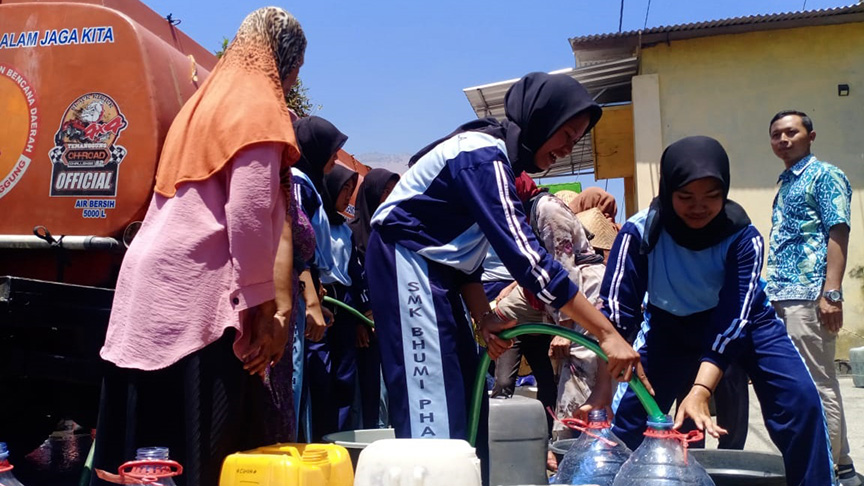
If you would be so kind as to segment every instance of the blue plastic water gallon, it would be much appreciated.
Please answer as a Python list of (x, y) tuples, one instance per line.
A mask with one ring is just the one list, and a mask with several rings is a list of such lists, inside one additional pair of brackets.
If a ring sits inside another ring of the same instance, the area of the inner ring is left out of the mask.
[(562, 460), (557, 473), (549, 484), (563, 484), (567, 485), (584, 484), (603, 486), (611, 486), (619, 470), (631, 455), (631, 451), (613, 433), (605, 410), (594, 410), (589, 413), (589, 422), (577, 428), (583, 432), (575, 441)]
[(714, 486), (715, 484), (706, 471), (693, 457), (687, 454), (686, 443), (702, 439), (702, 435), (698, 430), (685, 435), (673, 430), (671, 418), (667, 416), (667, 422), (649, 422), (643, 442), (622, 466), (612, 486)]
[(157, 483), (163, 486), (176, 486), (173, 477), (182, 474), (182, 466), (169, 458), (169, 449), (165, 447), (144, 447), (136, 449), (136, 459), (119, 466), (119, 476), (124, 484), (144, 485)]
[(9, 452), (6, 443), (0, 441), (0, 484), (7, 486), (24, 486), (15, 477), (12, 472), (13, 467), (9, 462)]

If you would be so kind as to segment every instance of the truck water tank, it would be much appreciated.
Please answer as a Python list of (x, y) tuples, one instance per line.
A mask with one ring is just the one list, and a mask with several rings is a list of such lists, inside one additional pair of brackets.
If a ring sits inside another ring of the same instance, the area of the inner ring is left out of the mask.
[[(60, 2), (5, 0), (0, 5), (0, 173), (0, 236), (6, 241), (32, 240), (34, 227), (42, 226), (54, 235), (110, 237), (119, 240), (129, 224), (143, 218), (150, 196), (162, 143), (173, 118), (217, 62), (215, 56), (175, 28), (173, 24), (136, 0), (84, 0)], [(21, 260), (4, 250), (2, 266), (15, 276), (27, 273), (16, 271), (15, 262)]]

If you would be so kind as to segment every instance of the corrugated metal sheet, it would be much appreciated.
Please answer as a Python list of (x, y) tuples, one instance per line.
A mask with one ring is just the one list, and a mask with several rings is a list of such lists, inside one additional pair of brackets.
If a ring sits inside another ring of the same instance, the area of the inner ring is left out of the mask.
[[(748, 30), (759, 30), (767, 28), (771, 28), (770, 24), (791, 24), (795, 24), (805, 21), (807, 25), (818, 25), (824, 23), (832, 23), (838, 20), (838, 16), (847, 16), (855, 14), (864, 14), (864, 5), (860, 4), (850, 5), (851, 6), (807, 11), (801, 11), (762, 15), (757, 15), (668, 26), (655, 27), (641, 31), (643, 39), (647, 36), (680, 32), (686, 34), (678, 38), (687, 38), (686, 33), (694, 33), (698, 31), (715, 30), (723, 31), (725, 28), (743, 26), (754, 26)], [(570, 39), (571, 46), (575, 48), (583, 44), (591, 44), (600, 41), (619, 39), (639, 36), (640, 30), (615, 33), (610, 33), (577, 37)], [(851, 18), (847, 21), (857, 21)]]
[[(622, 86), (629, 86), (632, 78), (637, 72), (639, 59), (632, 57), (575, 69), (565, 69), (552, 72), (556, 74), (567, 74), (581, 83), (595, 98), (605, 90)], [(504, 107), (504, 98), (508, 90), (519, 78), (505, 81), (462, 89), (478, 117), (494, 117), (500, 120), (505, 118)], [(593, 172), (593, 156), (591, 148), (591, 138), (588, 133), (576, 146), (569, 156), (558, 160), (549, 170), (544, 177), (591, 173)]]
[[(549, 74), (567, 74), (581, 83), (591, 94), (595, 96), (605, 89), (621, 86), (629, 85), (632, 77), (637, 73), (638, 61), (636, 57), (631, 57), (575, 69), (566, 69), (555, 71)], [(504, 119), (504, 98), (508, 90), (519, 78), (480, 86), (471, 87), (462, 89), (479, 118), (491, 116), (500, 119)]]

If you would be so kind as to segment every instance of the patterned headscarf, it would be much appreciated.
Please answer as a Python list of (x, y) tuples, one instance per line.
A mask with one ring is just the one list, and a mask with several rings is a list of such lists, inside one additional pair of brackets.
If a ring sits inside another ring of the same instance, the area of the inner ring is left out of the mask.
[[(283, 145), (280, 173), (284, 176), (300, 154), (296, 146), (291, 114), (285, 102), (283, 83), (290, 72), (302, 64), (306, 45), (305, 35), (296, 19), (283, 9), (268, 7), (251, 12), (242, 23), (234, 40), (207, 79), (180, 110), (166, 136), (157, 170), (155, 192), (167, 197), (173, 197), (182, 183), (205, 180), (219, 172), (240, 150), (257, 143), (275, 143)], [(237, 109), (226, 110), (226, 106), (237, 106)]]
[[(293, 69), (302, 65), (304, 61), (304, 55), (307, 42), (303, 30), (299, 23), (290, 13), (279, 7), (263, 7), (249, 14), (242, 23), (232, 43), (263, 42), (270, 46), (271, 50), (275, 57), (280, 80), (284, 80)], [(226, 56), (230, 54), (231, 50), (226, 51)]]

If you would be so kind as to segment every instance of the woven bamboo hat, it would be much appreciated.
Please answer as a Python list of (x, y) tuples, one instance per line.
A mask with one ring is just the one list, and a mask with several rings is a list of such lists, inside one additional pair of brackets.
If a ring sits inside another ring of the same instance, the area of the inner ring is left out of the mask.
[(581, 212), (576, 215), (582, 225), (595, 236), (589, 241), (594, 249), (610, 250), (617, 235), (617, 229), (612, 222), (608, 220), (599, 208), (593, 208)]
[(571, 201), (578, 197), (578, 193), (574, 191), (568, 190), (560, 190), (553, 195), (557, 197), (568, 205), (569, 208)]

